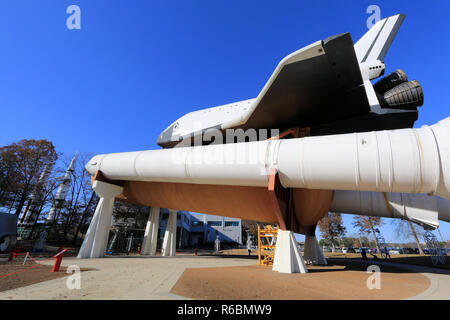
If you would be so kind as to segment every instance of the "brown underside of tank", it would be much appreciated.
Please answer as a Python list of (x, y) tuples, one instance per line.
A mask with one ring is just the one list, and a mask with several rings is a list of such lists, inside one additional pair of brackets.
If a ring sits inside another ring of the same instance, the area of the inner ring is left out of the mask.
[[(119, 199), (132, 203), (149, 206), (189, 211), (270, 223), (279, 224), (275, 208), (268, 189), (263, 187), (234, 186), (152, 182), (126, 181), (124, 185), (124, 190)], [(305, 228), (316, 224), (328, 211), (332, 202), (333, 190), (292, 189), (292, 205), (296, 224), (291, 224), (289, 229), (295, 232), (304, 233)], [(286, 219), (285, 206), (281, 203), (280, 208), (284, 219)]]

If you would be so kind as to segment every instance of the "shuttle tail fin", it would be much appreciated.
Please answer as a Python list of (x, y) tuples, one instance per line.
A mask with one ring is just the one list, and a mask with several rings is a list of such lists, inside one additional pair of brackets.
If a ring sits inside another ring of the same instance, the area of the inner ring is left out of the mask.
[(366, 63), (371, 64), (376, 61), (383, 61), (384, 58), (405, 17), (405, 14), (398, 14), (386, 18), (379, 21), (369, 29), (370, 30), (359, 39), (354, 46), (359, 63)]

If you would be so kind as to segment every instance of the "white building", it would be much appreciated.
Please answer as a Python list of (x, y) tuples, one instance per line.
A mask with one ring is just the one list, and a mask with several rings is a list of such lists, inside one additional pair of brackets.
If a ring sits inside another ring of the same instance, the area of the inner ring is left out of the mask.
[[(176, 237), (177, 241), (177, 247), (195, 247), (202, 244), (213, 243), (219, 235), (219, 241), (224, 242), (242, 244), (242, 228), (241, 219), (218, 216), (212, 215), (196, 214), (184, 211), (178, 211), (177, 216), (177, 233)], [(167, 223), (169, 212), (167, 209), (161, 209), (161, 212), (159, 225), (158, 240), (162, 242)]]

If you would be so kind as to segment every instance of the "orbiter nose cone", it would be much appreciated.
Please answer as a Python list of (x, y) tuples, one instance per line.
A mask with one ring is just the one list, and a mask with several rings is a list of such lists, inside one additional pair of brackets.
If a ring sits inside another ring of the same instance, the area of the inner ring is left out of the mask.
[(179, 125), (178, 122), (176, 122), (170, 126), (159, 135), (156, 142), (158, 145), (164, 148), (171, 147), (176, 144), (182, 140), (178, 135), (174, 135), (174, 131), (178, 129)]
[(96, 155), (86, 164), (85, 168), (89, 173), (90, 175), (94, 175), (100, 168), (101, 160), (103, 159), (104, 155)]

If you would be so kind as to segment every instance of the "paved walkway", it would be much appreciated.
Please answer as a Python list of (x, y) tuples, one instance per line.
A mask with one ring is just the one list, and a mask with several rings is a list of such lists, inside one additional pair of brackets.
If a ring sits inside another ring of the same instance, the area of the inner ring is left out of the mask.
[(67, 277), (60, 278), (6, 291), (0, 293), (0, 299), (134, 299), (187, 299), (169, 293), (170, 291), (186, 268), (205, 267), (237, 266), (254, 265), (256, 260), (251, 260), (230, 258), (224, 259), (211, 256), (186, 256), (181, 255), (173, 257), (144, 257), (140, 256), (118, 257), (108, 257), (100, 259), (77, 259), (73, 257), (64, 258), (62, 266), (77, 265), (81, 268), (92, 268), (97, 270), (81, 272), (81, 290), (69, 290), (66, 285)]

